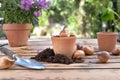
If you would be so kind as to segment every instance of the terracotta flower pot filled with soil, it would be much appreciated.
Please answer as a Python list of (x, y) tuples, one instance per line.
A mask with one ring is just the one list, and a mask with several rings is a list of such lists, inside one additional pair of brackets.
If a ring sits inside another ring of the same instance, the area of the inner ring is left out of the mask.
[(68, 35), (70, 34), (66, 31), (65, 26), (62, 31), (61, 30), (60, 35), (56, 36), (52, 36), (51, 38), (54, 52), (56, 53), (54, 54), (61, 54), (65, 55), (70, 58), (71, 58), (76, 49), (75, 45), (76, 47), (76, 37), (72, 35)]
[(26, 46), (27, 45), (30, 33), (30, 30), (32, 25), (30, 24), (4, 24), (3, 27), (3, 29), (6, 34), (9, 44), (11, 47), (15, 47)]

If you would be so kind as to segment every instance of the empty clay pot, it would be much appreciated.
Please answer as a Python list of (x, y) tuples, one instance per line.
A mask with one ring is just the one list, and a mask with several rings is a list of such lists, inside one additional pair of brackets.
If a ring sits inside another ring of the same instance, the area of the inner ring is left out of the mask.
[(52, 36), (51, 38), (54, 52), (56, 53), (54, 54), (61, 54), (65, 55), (70, 58), (71, 58), (76, 49), (76, 37), (60, 37)]
[(98, 42), (98, 46), (100, 51), (106, 51), (111, 52), (116, 46), (117, 39), (118, 33), (114, 32), (98, 32), (97, 35)]

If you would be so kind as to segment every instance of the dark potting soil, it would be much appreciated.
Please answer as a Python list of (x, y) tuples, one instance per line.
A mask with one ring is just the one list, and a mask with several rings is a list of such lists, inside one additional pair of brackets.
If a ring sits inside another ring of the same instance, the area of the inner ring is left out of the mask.
[(51, 56), (45, 61), (51, 63), (56, 63), (69, 64), (73, 63), (72, 59), (70, 59), (66, 56), (62, 54), (56, 54), (55, 56)]
[(83, 60), (77, 59), (72, 59), (71, 57), (71, 59), (66, 56), (62, 54), (55, 54), (53, 50), (53, 49), (48, 48), (38, 53), (36, 56), (32, 57), (31, 58), (31, 59), (35, 59), (36, 61), (45, 62), (52, 63), (56, 63), (69, 64), (76, 62), (77, 63), (83, 62)]
[(48, 48), (38, 53), (35, 57), (31, 57), (31, 59), (36, 59), (34, 60), (41, 61), (46, 62), (46, 61), (50, 56), (54, 56), (55, 54), (53, 50), (53, 49)]

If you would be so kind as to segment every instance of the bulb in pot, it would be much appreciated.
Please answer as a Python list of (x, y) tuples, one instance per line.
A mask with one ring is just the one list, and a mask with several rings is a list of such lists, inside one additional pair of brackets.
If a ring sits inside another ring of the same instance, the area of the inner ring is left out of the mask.
[(12, 67), (15, 61), (10, 59), (8, 56), (5, 56), (1, 58), (0, 61), (0, 67), (3, 69), (7, 69)]
[(85, 46), (83, 49), (86, 55), (90, 55), (94, 54), (94, 48), (91, 44), (90, 46)]
[(66, 27), (64, 27), (61, 31), (59, 35), (61, 36), (59, 37), (69, 37), (69, 35), (66, 29)]
[(112, 50), (112, 54), (115, 55), (120, 55), (120, 47), (118, 48), (114, 48), (116, 49)]
[(85, 54), (83, 50), (76, 50), (74, 54), (73, 53), (73, 58), (76, 59), (81, 59), (85, 57)]
[(109, 60), (110, 56), (110, 53), (106, 51), (102, 51), (97, 53), (98, 59), (101, 61), (99, 62), (105, 63)]

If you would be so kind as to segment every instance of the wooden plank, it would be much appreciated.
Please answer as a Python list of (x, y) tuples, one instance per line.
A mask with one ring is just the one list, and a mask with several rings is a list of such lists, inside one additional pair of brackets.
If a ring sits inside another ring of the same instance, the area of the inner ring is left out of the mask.
[[(113, 59), (110, 59), (107, 63), (103, 63), (99, 62), (99, 60), (97, 58), (93, 59), (95, 58), (91, 59), (87, 58), (89, 59), (83, 59), (86, 60), (82, 63), (76, 63), (68, 65), (64, 64), (49, 63), (46, 63), (42, 62), (46, 67), (46, 69), (120, 69), (120, 65), (119, 62), (120, 64), (120, 59), (115, 59), (117, 58)], [(22, 70), (27, 69), (27, 68), (15, 66), (11, 69), (14, 70)], [(28, 59), (31, 57), (29, 56), (22, 56), (22, 58)]]
[[(30, 58), (28, 57), (33, 57), (39, 53), (35, 50), (33, 51), (22, 51), (18, 52), (20, 51), (16, 51), (14, 52), (23, 53), (19, 56), (27, 57)], [(85, 55), (85, 59), (97, 59), (97, 55), (95, 53), (94, 55), (86, 56)], [(110, 59), (120, 59), (120, 55), (112, 55), (111, 53)], [(4, 56), (5, 55), (1, 52), (0, 51), (0, 56)], [(18, 53), (18, 55), (19, 55), (19, 54)]]
[[(94, 52), (94, 55), (90, 56), (86, 56), (84, 60), (85, 60), (84, 63), (75, 64), (73, 65), (74, 64), (68, 65), (58, 64), (54, 64), (44, 63), (48, 70), (49, 69), (56, 68), (57, 65), (57, 68), (63, 69), (64, 67), (69, 68), (74, 68), (83, 69), (83, 68), (87, 69), (91, 68), (90, 69), (96, 68), (94, 69), (98, 68), (102, 68), (102, 69), (106, 68), (110, 69), (108, 68), (113, 68), (117, 69), (119, 65), (118, 65), (120, 61), (120, 56), (113, 56), (112, 54), (108, 62), (109, 63), (104, 64), (99, 62), (96, 54)], [(37, 56), (37, 50), (35, 49), (39, 49), (42, 50), (49, 47), (53, 47), (52, 46), (50, 38), (44, 38), (42, 39), (30, 39), (28, 45), (29, 46), (19, 47), (10, 47), (9, 45), (7, 46), (6, 47), (12, 50), (23, 57), (23, 58), (28, 59), (31, 57), (35, 56), (36, 54)], [(77, 43), (81, 44), (82, 45), (92, 45), (96, 47), (97, 47), (97, 40), (95, 39), (77, 39)], [(4, 54), (0, 53), (0, 57), (4, 56)], [(18, 69), (20, 68), (21, 70), (21, 67), (17, 68), (19, 67), (16, 67), (12, 69)], [(86, 65), (84, 66), (80, 67), (82, 66), (80, 65)]]
[[(19, 66), (15, 65), (10, 69), (5, 70), (0, 68), (0, 80), (115, 80), (120, 80), (120, 78), (118, 77), (120, 74), (120, 56), (115, 56), (111, 55), (111, 57), (108, 62), (109, 63), (100, 63), (98, 60), (96, 55), (91, 55), (93, 56), (86, 56), (83, 63), (77, 63), (68, 65), (62, 64), (48, 63), (42, 62), (45, 66), (46, 67), (45, 70), (33, 70), (29, 69)], [(28, 45), (29, 46), (25, 46), (22, 48), (28, 48), (28, 50), (21, 50), (21, 47), (15, 48), (11, 48), (9, 45), (4, 47), (8, 47), (9, 49), (13, 49), (13, 51), (14, 51), (22, 56), (23, 58), (28, 59), (31, 57), (36, 55), (37, 53), (36, 48), (43, 49), (44, 49), (52, 45), (51, 42), (50, 38), (43, 38), (41, 39), (30, 39)], [(92, 45), (96, 47), (97, 47), (97, 39), (79, 39), (81, 38), (77, 39), (77, 43), (84, 46), (85, 45)], [(0, 45), (1, 43), (5, 43), (8, 41), (6, 40), (1, 41), (0, 39)], [(4, 54), (0, 53), (0, 57), (4, 56)], [(117, 43), (117, 46), (120, 46), (120, 43)]]
[[(38, 54), (37, 50), (29, 50), (31, 51), (27, 50), (19, 50), (19, 48), (16, 52), (16, 50), (13, 51), (17, 53), (15, 54), (17, 54), (24, 57), (33, 57)], [(95, 52), (94, 55), (86, 56), (85, 55), (85, 59), (97, 59), (97, 56)], [(120, 59), (120, 55), (112, 55), (111, 53), (110, 59)], [(0, 56), (4, 56), (5, 55), (1, 52), (0, 51)], [(42, 51), (42, 50), (43, 49), (39, 50)]]
[(120, 80), (119, 76), (120, 74), (120, 70), (105, 69), (101, 70), (102, 69), (98, 70), (100, 69), (96, 70), (89, 70), (79, 69), (81, 70), (77, 69), (79, 70), (1, 70), (0, 73), (0, 80)]
[[(68, 65), (64, 64), (58, 64), (48, 63), (44, 63), (46, 71), (47, 70), (54, 69), (58, 70), (56, 69), (60, 70), (58, 69), (67, 69), (65, 70), (70, 69), (120, 69), (120, 64), (119, 63), (109, 64), (111, 63), (103, 64), (90, 64), (92, 63), (88, 64), (85, 63), (73, 64)], [(8, 70), (31, 70), (29, 69), (19, 66), (14, 65), (13, 67)], [(0, 68), (0, 70), (4, 70), (2, 69)]]

